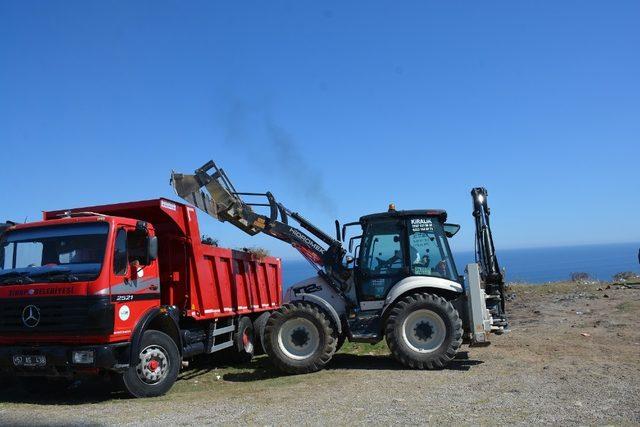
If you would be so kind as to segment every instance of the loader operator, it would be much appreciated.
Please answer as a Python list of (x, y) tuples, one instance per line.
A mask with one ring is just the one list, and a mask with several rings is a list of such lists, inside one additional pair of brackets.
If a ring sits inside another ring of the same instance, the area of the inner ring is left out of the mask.
[[(417, 275), (420, 272), (426, 272), (431, 263), (431, 259), (429, 255), (430, 250), (426, 248), (426, 252), (421, 258), (419, 251), (412, 246), (410, 248), (412, 256), (415, 260), (412, 264)], [(448, 272), (449, 274), (448, 267), (446, 260), (442, 259), (436, 264), (435, 268), (429, 270), (430, 275), (435, 273), (443, 277), (449, 277)]]

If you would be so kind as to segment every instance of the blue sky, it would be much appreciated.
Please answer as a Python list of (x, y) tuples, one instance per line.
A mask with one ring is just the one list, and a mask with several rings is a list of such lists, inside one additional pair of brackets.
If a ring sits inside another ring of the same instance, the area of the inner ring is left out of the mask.
[[(385, 210), (390, 201), (400, 209), (443, 207), (464, 229), (454, 240), (455, 249), (470, 249), (473, 243), (470, 188), (481, 185), (489, 189), (497, 247), (506, 248), (640, 241), (638, 170), (640, 151), (640, 5), (637, 1), (489, 2), (170, 2), (72, 1), (58, 2), (0, 1), (0, 136), (2, 163), (0, 219), (37, 219), (42, 210), (174, 195), (167, 181), (171, 169), (187, 172), (212, 158), (225, 168), (239, 189), (247, 191), (271, 190), (281, 202), (331, 232), (333, 219), (352, 220), (363, 214)], [(267, 237), (249, 238), (231, 226), (202, 217), (203, 232), (218, 237), (225, 246), (261, 245), (286, 258), (296, 256), (288, 246)]]

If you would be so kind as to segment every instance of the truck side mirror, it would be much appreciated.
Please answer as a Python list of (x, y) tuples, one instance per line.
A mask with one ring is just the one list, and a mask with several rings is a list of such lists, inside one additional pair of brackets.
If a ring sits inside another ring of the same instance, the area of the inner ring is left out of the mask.
[(148, 236), (146, 239), (146, 244), (144, 260), (140, 263), (144, 265), (149, 265), (158, 258), (158, 241), (156, 236)]
[(158, 238), (155, 236), (149, 236), (151, 237), (147, 237), (147, 265), (151, 264), (151, 262), (156, 260), (157, 258), (158, 260)]

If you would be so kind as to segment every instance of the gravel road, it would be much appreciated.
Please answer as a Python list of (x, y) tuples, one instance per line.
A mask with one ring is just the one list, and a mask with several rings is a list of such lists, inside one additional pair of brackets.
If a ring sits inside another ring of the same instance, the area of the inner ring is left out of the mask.
[(512, 333), (494, 338), (490, 347), (465, 349), (449, 368), (439, 371), (416, 371), (403, 369), (384, 354), (384, 347), (350, 346), (351, 351), (364, 354), (338, 353), (327, 370), (305, 376), (280, 376), (263, 357), (243, 367), (225, 368), (212, 362), (196, 364), (182, 373), (180, 380), (167, 396), (154, 399), (135, 400), (111, 393), (103, 383), (86, 383), (67, 389), (50, 391), (35, 397), (4, 381), (0, 395), (0, 423), (16, 425), (125, 424), (276, 424), (455, 424), (640, 424), (640, 289), (615, 287), (598, 290), (599, 285), (555, 285), (513, 287), (514, 298), (508, 307), (512, 323)]

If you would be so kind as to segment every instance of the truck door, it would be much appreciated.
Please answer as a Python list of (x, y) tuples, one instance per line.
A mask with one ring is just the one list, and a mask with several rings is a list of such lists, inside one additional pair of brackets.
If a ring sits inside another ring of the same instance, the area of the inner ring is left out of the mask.
[(115, 318), (114, 333), (119, 335), (126, 336), (134, 329), (136, 321), (150, 308), (159, 305), (160, 292), (157, 261), (153, 261), (148, 265), (144, 265), (140, 262), (145, 249), (143, 240), (133, 227), (121, 226), (116, 229), (114, 244), (113, 261), (111, 276), (111, 300), (115, 305)]
[(188, 251), (189, 249), (187, 241), (181, 237), (163, 236), (160, 246), (160, 256), (163, 260), (161, 272), (162, 286), (162, 299), (163, 303), (177, 306), (183, 309), (187, 307), (189, 302), (187, 299), (189, 292), (187, 288), (189, 277), (189, 258)]
[(392, 218), (372, 222), (366, 225), (360, 251), (358, 266), (356, 274), (358, 296), (361, 309), (365, 310), (382, 308), (384, 298), (391, 287), (399, 280), (406, 275), (404, 249), (403, 241), (404, 229), (402, 221)]

